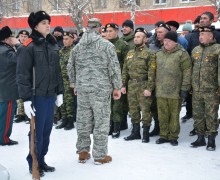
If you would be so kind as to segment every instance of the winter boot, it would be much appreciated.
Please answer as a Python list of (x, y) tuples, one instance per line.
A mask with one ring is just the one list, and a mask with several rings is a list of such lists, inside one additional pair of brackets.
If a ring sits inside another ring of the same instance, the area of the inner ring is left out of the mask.
[(112, 138), (115, 139), (115, 138), (119, 138), (120, 134), (120, 122), (114, 122), (114, 130), (112, 134)]
[(79, 153), (78, 163), (79, 162), (80, 163), (84, 163), (91, 158), (91, 157), (90, 153), (86, 151), (83, 151)]
[(67, 124), (67, 119), (63, 119), (61, 124), (58, 126), (56, 126), (56, 129), (60, 129), (64, 128)]
[(71, 116), (70, 118), (69, 116), (68, 121), (65, 127), (64, 126), (64, 130), (70, 130), (74, 128), (74, 125), (73, 120), (74, 120)]
[(55, 167), (49, 166), (46, 164), (39, 166), (39, 169), (44, 171), (45, 172), (54, 172), (55, 171)]
[(206, 148), (208, 151), (215, 151), (216, 147), (215, 142), (215, 135), (208, 135), (208, 144)]
[(150, 126), (143, 126), (143, 136), (142, 143), (148, 143), (149, 141), (149, 132)]
[(140, 124), (138, 123), (134, 124), (133, 123), (133, 128), (130, 136), (123, 138), (127, 141), (138, 139), (141, 139), (140, 130)]
[(159, 122), (158, 120), (155, 120), (155, 124), (154, 128), (152, 132), (150, 132), (149, 136), (151, 137), (159, 135), (160, 131)]
[(198, 137), (196, 141), (192, 143), (191, 142), (191, 147), (195, 147), (206, 146), (206, 143), (204, 135), (198, 135)]
[(114, 128), (114, 124), (112, 120), (110, 122), (110, 128), (108, 136), (109, 134), (109, 136), (112, 135)]
[(94, 160), (94, 164), (99, 165), (107, 163), (110, 163), (112, 161), (112, 157), (108, 155), (106, 156), (102, 159), (96, 159)]

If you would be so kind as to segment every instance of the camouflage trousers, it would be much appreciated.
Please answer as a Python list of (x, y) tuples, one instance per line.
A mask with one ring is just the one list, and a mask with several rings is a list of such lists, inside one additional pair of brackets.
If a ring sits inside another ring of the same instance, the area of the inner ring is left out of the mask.
[(127, 95), (126, 94), (122, 94), (120, 99), (118, 100), (114, 100), (112, 97), (111, 104), (111, 121), (115, 122), (119, 122), (121, 123), (123, 121), (127, 121), (128, 105), (127, 99)]
[(101, 94), (97, 93), (85, 92), (81, 92), (77, 91), (77, 122), (76, 120), (77, 126), (77, 134), (78, 136), (76, 146), (77, 150), (77, 154), (84, 151), (89, 152), (91, 143), (90, 135), (93, 131), (93, 147), (92, 154), (94, 159), (102, 159), (107, 155), (108, 151), (108, 135), (110, 127), (111, 99), (111, 94), (109, 93)]
[[(150, 126), (151, 124), (151, 113), (150, 109), (152, 102), (152, 97), (145, 97), (144, 95), (145, 85), (146, 81), (137, 83), (129, 81), (128, 90), (128, 95), (129, 111), (131, 116), (131, 120), (132, 124), (140, 123), (141, 120), (144, 126)], [(142, 119), (141, 116), (141, 111), (142, 113)]]
[(181, 101), (180, 99), (176, 99), (164, 98), (158, 97), (157, 100), (158, 114), (160, 130), (160, 137), (166, 139), (170, 140), (174, 140), (178, 139), (178, 136), (180, 132), (180, 127), (179, 118), (181, 107)]
[(23, 100), (22, 99), (18, 99), (17, 102), (18, 107), (17, 108), (17, 115), (25, 115), (24, 111), (24, 107)]
[(65, 85), (64, 83), (65, 92), (63, 98), (63, 103), (60, 108), (55, 107), (55, 116), (58, 120), (60, 115), (61, 116), (60, 118), (63, 119), (68, 119), (75, 118), (76, 116), (75, 98), (74, 96), (75, 96), (72, 88), (69, 87), (69, 82), (68, 85)]
[[(205, 134), (210, 135), (217, 135), (218, 125), (218, 117), (219, 101), (220, 97), (214, 92), (193, 92), (192, 96), (193, 114), (194, 122), (194, 126), (198, 134), (205, 135)], [(207, 132), (205, 132), (206, 130), (207, 127)]]

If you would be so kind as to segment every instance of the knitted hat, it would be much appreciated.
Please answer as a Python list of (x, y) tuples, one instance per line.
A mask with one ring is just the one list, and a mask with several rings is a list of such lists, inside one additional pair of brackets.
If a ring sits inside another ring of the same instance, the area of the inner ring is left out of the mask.
[(192, 22), (190, 21), (185, 21), (187, 22), (183, 25), (182, 30), (183, 31), (187, 31), (191, 32), (192, 30)]
[(51, 19), (49, 15), (44, 11), (39, 11), (35, 13), (33, 12), (29, 15), (28, 19), (28, 23), (31, 29), (34, 29), (36, 25), (43, 20), (49, 20), (50, 23), (51, 21)]
[(0, 41), (2, 41), (11, 36), (12, 36), (12, 32), (10, 28), (8, 26), (4, 26), (1, 30), (0, 28)]
[(178, 34), (177, 33), (173, 31), (168, 31), (170, 32), (167, 32), (164, 38), (165, 39), (169, 39), (175, 42), (177, 42), (178, 38)]
[(57, 26), (55, 27), (53, 32), (57, 31), (63, 34), (64, 32), (63, 28), (61, 26)]
[(122, 27), (126, 26), (132, 28), (130, 29), (134, 29), (134, 25), (132, 21), (130, 20), (125, 20), (122, 25)]

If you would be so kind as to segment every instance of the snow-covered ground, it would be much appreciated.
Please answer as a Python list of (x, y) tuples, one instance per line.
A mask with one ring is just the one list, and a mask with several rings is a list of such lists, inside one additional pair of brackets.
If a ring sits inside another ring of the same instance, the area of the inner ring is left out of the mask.
[[(45, 180), (220, 180), (220, 139), (219, 135), (216, 139), (217, 150), (213, 152), (207, 151), (205, 147), (197, 148), (191, 148), (190, 143), (196, 140), (196, 136), (191, 137), (187, 134), (192, 130), (193, 124), (193, 119), (181, 124), (181, 131), (178, 146), (174, 147), (168, 143), (160, 145), (154, 143), (159, 136), (150, 138), (150, 143), (141, 143), (141, 140), (138, 140), (126, 142), (123, 138), (130, 134), (130, 129), (121, 132), (121, 135), (119, 139), (112, 139), (109, 135), (109, 155), (113, 156), (113, 161), (111, 163), (102, 165), (94, 165), (92, 157), (87, 163), (83, 164), (78, 163), (75, 144), (76, 144), (76, 129), (69, 131), (53, 129), (51, 137), (51, 141), (48, 153), (46, 157), (46, 161), (48, 164), (56, 167), (56, 171), (52, 173), (46, 173), (42, 179)], [(0, 164), (7, 168), (10, 174), (11, 180), (30, 180), (31, 176), (29, 173), (27, 163), (25, 159), (28, 152), (28, 135), (29, 125), (23, 123), (19, 123), (13, 125), (13, 131), (11, 139), (19, 141), (19, 145), (13, 146), (0, 146)], [(181, 116), (185, 115), (185, 108), (183, 108), (181, 112)]]

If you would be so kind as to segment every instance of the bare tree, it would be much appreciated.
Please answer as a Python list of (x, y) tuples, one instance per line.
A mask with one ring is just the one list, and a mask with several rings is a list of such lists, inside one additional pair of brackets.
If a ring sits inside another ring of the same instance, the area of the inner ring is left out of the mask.
[(215, 6), (217, 14), (217, 19), (219, 19), (220, 17), (220, 0), (209, 0), (212, 4), (213, 2), (214, 7)]
[(70, 15), (72, 19), (78, 30), (79, 31), (83, 31), (83, 22), (91, 17), (93, 17), (94, 14), (93, 5), (91, 1), (92, 0), (61, 0), (63, 1), (57, 0), (49, 0), (49, 2), (54, 8), (58, 13), (62, 13), (66, 10)]

